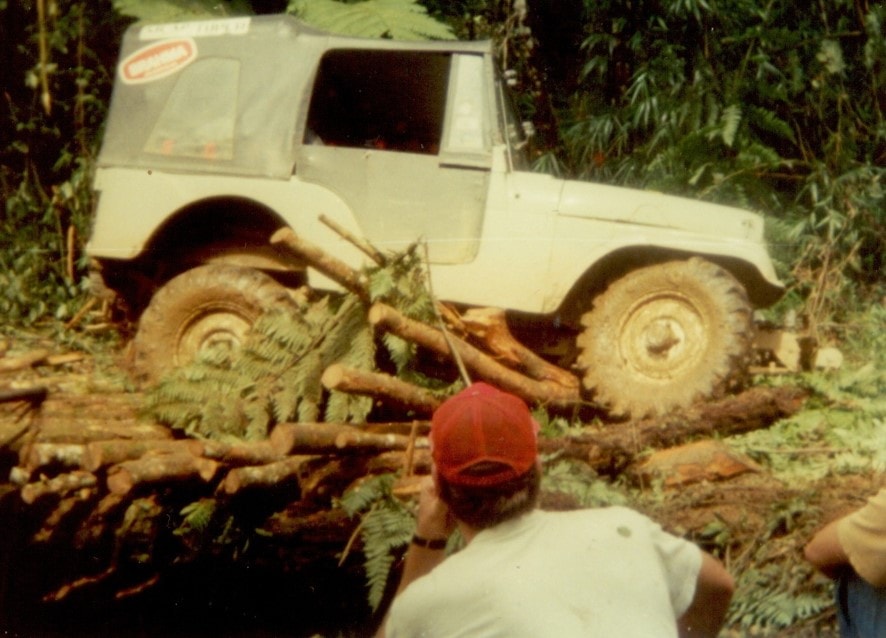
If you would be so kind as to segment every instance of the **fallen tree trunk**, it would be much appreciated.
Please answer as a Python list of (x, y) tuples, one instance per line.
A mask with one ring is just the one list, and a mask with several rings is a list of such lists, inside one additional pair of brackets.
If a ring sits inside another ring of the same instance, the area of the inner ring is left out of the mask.
[[(487, 355), (460, 339), (453, 337), (449, 340), (466, 366), (479, 377), (496, 385), (502, 389), (517, 395), (532, 404), (552, 405), (560, 407), (573, 406), (581, 400), (577, 389), (569, 389), (555, 382), (534, 380), (499, 363)], [(376, 303), (369, 310), (369, 322), (373, 325), (391, 332), (401, 337), (445, 356), (450, 355), (448, 342), (440, 330), (406, 317), (393, 308), (384, 304)]]
[(808, 395), (801, 389), (783, 388), (754, 388), (744, 393), (707, 404), (700, 404), (683, 413), (668, 417), (616, 424), (587, 431), (575, 437), (539, 440), (539, 447), (542, 452), (557, 452), (586, 461), (598, 472), (613, 476), (619, 474), (633, 462), (638, 454), (649, 448), (664, 449), (696, 439), (729, 436), (764, 428), (799, 411)]

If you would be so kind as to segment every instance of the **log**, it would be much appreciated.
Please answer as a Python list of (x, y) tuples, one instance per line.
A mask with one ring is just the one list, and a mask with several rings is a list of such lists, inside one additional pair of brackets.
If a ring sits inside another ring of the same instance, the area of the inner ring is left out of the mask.
[(432, 413), (442, 401), (430, 391), (387, 374), (376, 372), (359, 370), (339, 364), (334, 364), (326, 368), (321, 378), (321, 383), (328, 389), (342, 392), (392, 400), (402, 408), (428, 414)]
[(136, 460), (126, 461), (112, 467), (108, 471), (107, 484), (109, 491), (114, 494), (122, 495), (129, 494), (136, 486), (166, 482), (184, 482), (194, 480), (210, 481), (215, 474), (219, 464), (215, 461), (196, 457), (189, 453), (146, 455)]
[(275, 426), (269, 437), (270, 445), (281, 455), (300, 454), (304, 453), (315, 454), (341, 453), (347, 451), (379, 451), (397, 449), (406, 449), (410, 437), (398, 434), (378, 434), (367, 432), (353, 426), (330, 423), (280, 423)]
[(150, 453), (189, 453), (198, 457), (202, 451), (201, 442), (190, 440), (183, 440), (161, 439), (155, 440), (145, 439), (137, 440), (118, 438), (91, 442), (83, 446), (85, 451), (82, 460), (82, 468), (94, 472), (101, 468), (140, 458)]
[[(452, 336), (450, 341), (467, 368), (477, 375), (504, 390), (517, 395), (532, 404), (546, 404), (561, 407), (573, 406), (581, 400), (578, 391), (569, 389), (557, 383), (534, 380), (504, 366), (462, 340)], [(449, 355), (449, 346), (441, 331), (432, 327), (404, 316), (392, 307), (379, 303), (374, 303), (369, 312), (369, 323), (442, 355)]]
[(228, 495), (236, 494), (246, 489), (259, 487), (263, 488), (274, 487), (289, 481), (297, 480), (309, 461), (317, 457), (304, 455), (288, 456), (282, 460), (263, 465), (239, 467), (230, 470), (219, 485), (219, 491)]
[(0, 390), (0, 403), (5, 402), (26, 402), (34, 406), (42, 404), (46, 399), (48, 395), (48, 389), (45, 385), (27, 388), (13, 388)]
[(27, 484), (22, 487), (20, 494), (22, 501), (28, 504), (32, 504), (41, 497), (48, 494), (63, 495), (85, 488), (90, 488), (97, 485), (97, 479), (94, 474), (81, 470), (76, 470), (71, 473), (61, 474), (46, 480)]
[(262, 465), (284, 460), (285, 456), (277, 451), (268, 440), (252, 442), (240, 442), (232, 444), (217, 441), (208, 440), (204, 441), (191, 441), (192, 447), (192, 452), (196, 455), (211, 459), (228, 466)]
[(40, 422), (39, 429), (36, 434), (35, 442), (68, 443), (75, 443), (86, 444), (92, 441), (115, 439), (146, 440), (168, 440), (173, 438), (172, 430), (163, 426), (142, 422), (134, 419), (121, 421), (107, 421), (101, 418), (95, 417), (87, 419), (51, 419), (44, 416)]
[[(367, 471), (372, 474), (403, 471), (410, 464), (410, 460), (407, 456), (407, 452), (395, 451), (384, 452), (370, 459), (367, 466)], [(412, 471), (416, 474), (426, 474), (430, 472), (431, 466), (431, 455), (429, 449), (416, 449), (411, 460)]]
[(363, 276), (342, 261), (326, 253), (318, 247), (302, 239), (291, 228), (285, 227), (276, 231), (270, 238), (270, 243), (291, 257), (295, 257), (294, 262), (300, 264), (304, 262), (330, 278), (355, 295), (365, 303), (369, 304), (369, 294)]
[(633, 462), (638, 454), (650, 448), (664, 449), (696, 439), (729, 436), (764, 428), (799, 411), (808, 395), (806, 391), (791, 387), (771, 388), (756, 387), (741, 394), (710, 403), (699, 404), (682, 413), (663, 418), (647, 419), (588, 430), (575, 437), (539, 439), (539, 449), (541, 453), (558, 452), (562, 455), (587, 461), (597, 472), (613, 476), (620, 474)]
[(83, 549), (97, 542), (109, 533), (114, 534), (111, 519), (119, 509), (130, 502), (125, 495), (107, 494), (101, 498), (75, 532), (74, 537), (74, 548)]
[(657, 480), (667, 488), (675, 488), (703, 481), (710, 482), (729, 479), (748, 472), (761, 472), (762, 468), (748, 457), (732, 450), (725, 442), (712, 439), (704, 439), (690, 443), (657, 451), (629, 468), (628, 473), (635, 482), (648, 485)]
[(6, 357), (0, 358), (0, 372), (16, 371), (32, 367), (46, 360), (50, 355), (49, 350), (40, 349), (15, 357)]
[(44, 404), (45, 412), (57, 417), (66, 416), (77, 418), (95, 411), (102, 411), (103, 418), (116, 419), (120, 418), (131, 419), (135, 417), (143, 398), (142, 393), (110, 392), (112, 393), (88, 394), (66, 394), (54, 393), (47, 398)]
[(19, 464), (25, 471), (32, 473), (41, 468), (54, 464), (69, 468), (80, 468), (87, 469), (84, 464), (86, 448), (83, 444), (73, 443), (42, 443), (38, 442), (22, 447), (19, 456)]
[(552, 364), (536, 354), (521, 343), (513, 336), (508, 327), (504, 310), (496, 308), (477, 308), (468, 310), (461, 318), (461, 323), (473, 338), (479, 341), (482, 346), (506, 365), (525, 373), (535, 380), (553, 382), (577, 394), (580, 390), (580, 379), (570, 372)]

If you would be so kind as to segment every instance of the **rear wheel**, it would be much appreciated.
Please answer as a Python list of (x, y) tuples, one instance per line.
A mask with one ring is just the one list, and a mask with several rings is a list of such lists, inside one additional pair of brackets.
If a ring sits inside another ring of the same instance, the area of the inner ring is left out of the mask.
[(595, 301), (591, 310), (582, 316), (583, 329), (577, 340), (579, 350), (578, 365), (582, 372), (584, 385), (594, 401), (614, 416), (641, 417), (664, 414), (702, 399), (720, 396), (744, 375), (751, 347), (752, 310), (743, 287), (729, 272), (701, 258), (690, 258), (641, 268), (612, 283)]
[(135, 372), (139, 381), (146, 383), (156, 382), (169, 371), (192, 362), (200, 353), (221, 348), (234, 352), (241, 347), (249, 330), (264, 311), (274, 307), (291, 307), (294, 313), (297, 306), (285, 288), (267, 275), (257, 270), (227, 265), (205, 265), (187, 271), (173, 278), (156, 293), (140, 319), (133, 344)]

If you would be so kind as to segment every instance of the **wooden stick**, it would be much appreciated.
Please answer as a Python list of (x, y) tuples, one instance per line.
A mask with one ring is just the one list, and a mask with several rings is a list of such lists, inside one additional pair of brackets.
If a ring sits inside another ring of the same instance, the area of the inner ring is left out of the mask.
[(386, 257), (372, 245), (368, 242), (355, 236), (340, 225), (325, 215), (321, 214), (319, 218), (321, 222), (352, 244), (371, 259), (379, 266), (384, 266), (388, 263)]

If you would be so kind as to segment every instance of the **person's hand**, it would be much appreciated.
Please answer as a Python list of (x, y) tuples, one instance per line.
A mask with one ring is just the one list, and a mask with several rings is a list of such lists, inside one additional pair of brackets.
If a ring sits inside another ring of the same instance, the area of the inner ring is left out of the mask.
[(435, 483), (432, 477), (428, 476), (422, 481), (416, 527), (416, 534), (426, 539), (441, 539), (448, 538), (455, 526), (455, 521), (450, 512), (448, 507), (440, 498), (437, 492)]

